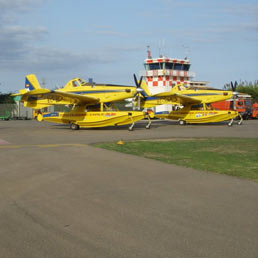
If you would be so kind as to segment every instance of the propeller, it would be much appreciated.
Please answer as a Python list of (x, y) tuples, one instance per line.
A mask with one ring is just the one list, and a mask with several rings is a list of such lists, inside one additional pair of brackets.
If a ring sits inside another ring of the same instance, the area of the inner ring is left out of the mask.
[(236, 80), (234, 84), (233, 83), (231, 80), (231, 84), (230, 82), (232, 90), (235, 94), (237, 86), (238, 85)]
[(141, 99), (140, 94), (143, 90), (141, 87), (142, 82), (143, 78), (143, 76), (141, 76), (139, 82), (138, 81), (136, 76), (134, 73), (134, 80), (136, 85), (137, 91), (135, 98), (136, 99), (137, 97), (137, 105), (139, 110), (140, 108), (141, 102), (140, 104)]
[(233, 107), (235, 111), (236, 109), (236, 102), (237, 94), (236, 89), (238, 85), (237, 81), (235, 81), (234, 85), (232, 81), (231, 80), (230, 86), (231, 84), (231, 88), (233, 92)]
[(140, 78), (139, 84), (136, 76), (134, 73), (134, 79), (137, 89), (141, 89), (141, 85), (143, 77), (142, 75)]

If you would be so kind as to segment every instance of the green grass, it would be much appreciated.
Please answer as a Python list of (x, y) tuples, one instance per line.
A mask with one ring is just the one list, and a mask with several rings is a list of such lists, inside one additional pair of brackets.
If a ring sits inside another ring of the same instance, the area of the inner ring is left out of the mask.
[(107, 149), (149, 158), (181, 166), (194, 168), (200, 170), (208, 171), (235, 176), (245, 178), (252, 179), (258, 182), (258, 139), (228, 138), (202, 138), (200, 139), (182, 139), (162, 141), (133, 141), (127, 142), (123, 145), (119, 145), (116, 143), (105, 143), (95, 144), (95, 146)]

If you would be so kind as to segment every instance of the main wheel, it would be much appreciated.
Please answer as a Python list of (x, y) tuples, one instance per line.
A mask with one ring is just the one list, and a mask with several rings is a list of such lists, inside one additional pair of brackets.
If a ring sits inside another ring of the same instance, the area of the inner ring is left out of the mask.
[(80, 126), (74, 123), (73, 122), (70, 126), (72, 130), (79, 130), (80, 127), (78, 127)]
[(183, 120), (180, 120), (178, 121), (179, 125), (185, 125), (187, 123)]
[(37, 117), (37, 121), (39, 122), (43, 121), (43, 115), (42, 114), (38, 114)]

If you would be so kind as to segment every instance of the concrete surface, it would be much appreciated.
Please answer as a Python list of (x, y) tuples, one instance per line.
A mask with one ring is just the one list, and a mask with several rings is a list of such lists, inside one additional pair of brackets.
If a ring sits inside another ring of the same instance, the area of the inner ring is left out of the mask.
[(34, 121), (0, 121), (0, 258), (27, 258), (120, 257), (177, 257), (181, 258), (192, 257), (225, 257), (258, 258), (258, 184), (252, 181), (180, 167), (142, 158), (95, 148), (86, 144), (94, 142), (118, 140), (183, 137), (258, 137), (258, 120), (246, 121), (242, 126), (228, 127), (224, 125), (179, 126), (172, 122), (156, 121), (150, 130), (144, 129), (144, 122), (139, 123), (133, 132), (127, 131), (126, 127), (114, 129), (103, 129), (72, 131), (65, 126), (46, 123), (41, 124)]

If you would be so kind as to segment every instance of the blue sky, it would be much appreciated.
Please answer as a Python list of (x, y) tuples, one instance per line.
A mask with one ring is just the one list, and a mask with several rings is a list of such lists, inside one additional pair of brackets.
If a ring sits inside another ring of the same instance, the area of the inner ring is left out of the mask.
[(209, 81), (211, 86), (222, 88), (224, 84), (232, 80), (242, 80), (255, 81), (258, 77), (258, 0), (252, 0), (239, 1), (235, 0), (214, 1), (194, 0), (135, 0), (127, 1), (111, 0), (107, 1), (67, 0), (0, 0), (0, 92), (14, 92), (24, 87), (24, 78), (26, 74), (35, 73), (40, 81), (45, 80), (47, 87), (52, 88), (63, 85), (73, 77), (93, 78), (97, 82), (126, 84), (133, 85), (133, 73), (138, 74), (143, 68), (143, 61), (147, 57), (146, 46), (150, 44), (153, 56), (157, 56), (161, 53), (169, 57), (184, 58), (187, 52), (192, 64), (191, 70), (197, 74), (195, 80), (202, 80)]

